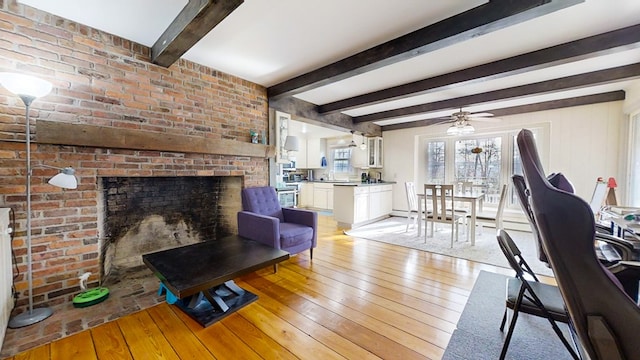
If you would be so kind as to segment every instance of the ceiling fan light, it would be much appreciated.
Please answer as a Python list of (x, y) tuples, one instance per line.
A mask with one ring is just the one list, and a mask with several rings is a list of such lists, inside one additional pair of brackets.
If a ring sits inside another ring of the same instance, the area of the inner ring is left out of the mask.
[(468, 124), (460, 128), (460, 133), (463, 134), (470, 134), (475, 132), (475, 128), (471, 125)]
[(458, 127), (454, 125), (451, 125), (447, 130), (446, 132), (448, 136), (449, 135), (454, 136), (459, 134), (460, 131)]

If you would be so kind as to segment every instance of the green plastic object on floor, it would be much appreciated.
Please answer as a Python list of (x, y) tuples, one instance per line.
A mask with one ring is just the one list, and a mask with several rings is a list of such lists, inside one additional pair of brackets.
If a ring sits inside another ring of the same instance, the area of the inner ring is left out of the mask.
[(97, 304), (107, 299), (109, 295), (109, 291), (108, 288), (102, 287), (97, 288), (89, 289), (77, 295), (73, 298), (73, 303), (74, 307), (86, 307)]
[(99, 287), (87, 290), (86, 285), (88, 279), (91, 274), (90, 272), (86, 272), (81, 276), (79, 277), (80, 281), (80, 288), (84, 291), (74, 297), (72, 301), (74, 306), (79, 308), (91, 306), (99, 303), (107, 299), (109, 295), (109, 290), (105, 287)]

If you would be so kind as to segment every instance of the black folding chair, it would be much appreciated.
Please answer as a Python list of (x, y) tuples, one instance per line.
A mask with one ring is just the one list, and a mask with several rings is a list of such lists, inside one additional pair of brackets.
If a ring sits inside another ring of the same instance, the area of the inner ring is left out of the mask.
[[(569, 323), (569, 318), (559, 289), (555, 286), (540, 282), (522, 256), (520, 251), (509, 235), (500, 228), (497, 233), (497, 239), (500, 247), (512, 268), (516, 273), (515, 277), (507, 279), (506, 307), (500, 327), (500, 331), (504, 331), (508, 309), (512, 310), (513, 314), (503, 346), (500, 359), (505, 358), (518, 316), (519, 312), (547, 318), (553, 329), (574, 359), (580, 359), (555, 322)], [(532, 280), (526, 277), (530, 276)]]

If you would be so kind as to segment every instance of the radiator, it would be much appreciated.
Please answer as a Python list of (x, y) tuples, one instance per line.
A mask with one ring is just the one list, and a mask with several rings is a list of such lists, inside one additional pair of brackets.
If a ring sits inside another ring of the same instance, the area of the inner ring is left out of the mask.
[(2, 347), (11, 311), (14, 305), (12, 295), (12, 285), (13, 281), (12, 264), (10, 233), (10, 208), (0, 208), (0, 349)]

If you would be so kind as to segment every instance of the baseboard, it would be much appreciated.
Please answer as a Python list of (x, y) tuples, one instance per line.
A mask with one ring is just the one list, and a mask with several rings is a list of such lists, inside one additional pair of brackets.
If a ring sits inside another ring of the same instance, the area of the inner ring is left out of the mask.
[[(531, 230), (530, 224), (525, 219), (521, 219), (517, 217), (508, 217), (503, 220), (503, 225), (505, 230), (513, 230), (517, 231), (530, 232)], [(407, 211), (395, 210), (391, 212), (391, 216), (403, 217), (406, 218), (407, 216)], [(486, 228), (495, 228), (495, 224), (486, 222), (477, 221), (478, 224), (482, 224)]]

